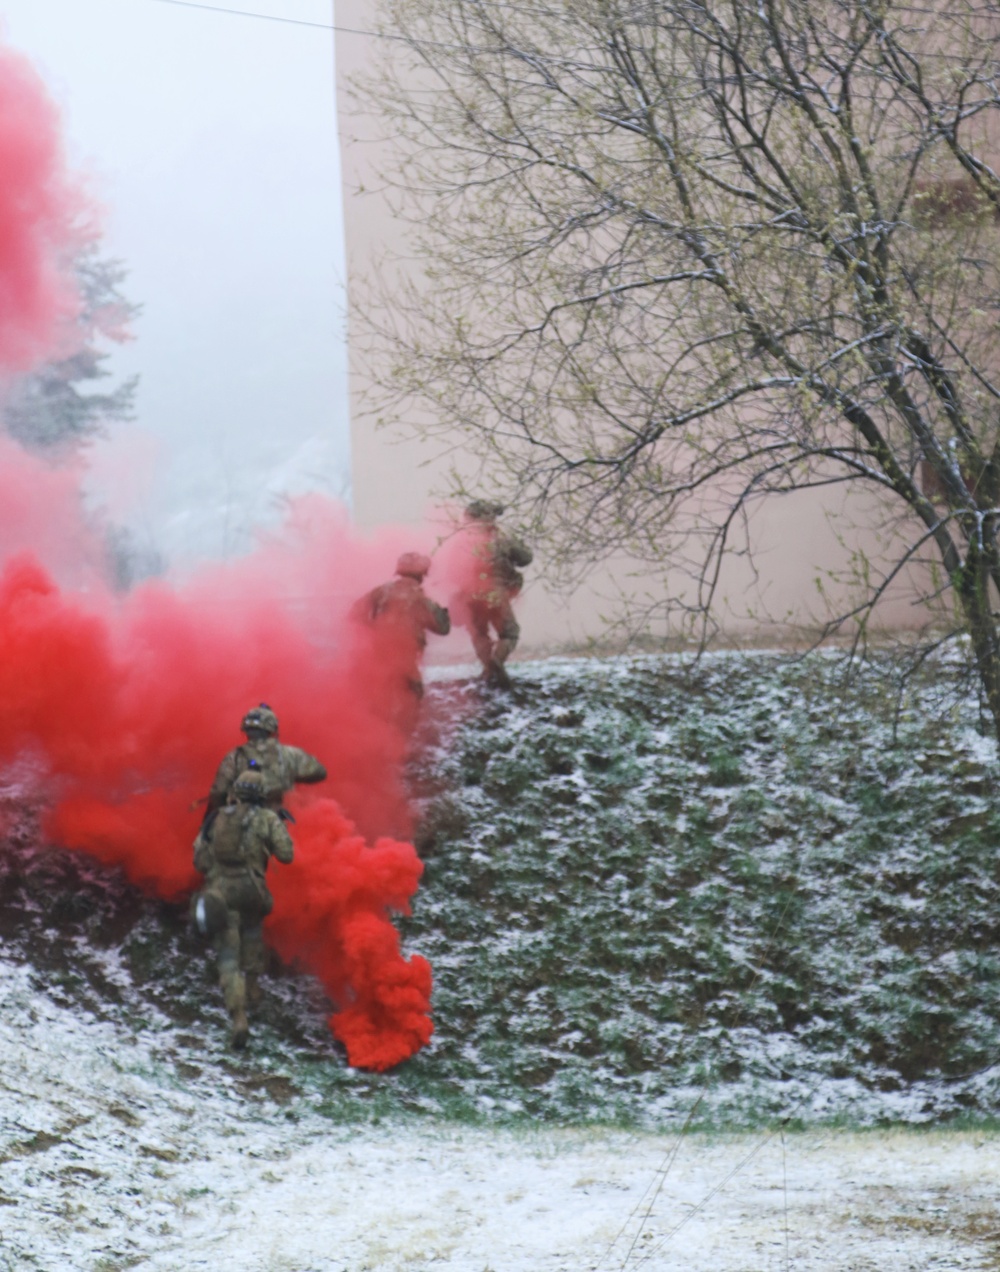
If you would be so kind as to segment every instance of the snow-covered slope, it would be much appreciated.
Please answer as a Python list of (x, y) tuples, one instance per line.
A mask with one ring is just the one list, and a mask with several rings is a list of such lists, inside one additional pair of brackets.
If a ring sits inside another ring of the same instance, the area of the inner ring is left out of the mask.
[(996, 1251), (997, 1137), (983, 1133), (778, 1135), (768, 1132), (711, 1138), (547, 1127), (477, 1128), (426, 1118), (362, 1125), (330, 1121), (317, 1090), (307, 1094), (272, 1069), (264, 1076), (251, 1060), (243, 1073), (215, 1049), (154, 1011), (144, 1020), (105, 1019), (53, 1001), (25, 966), (0, 960), (0, 1267), (7, 1272), (122, 1272), (126, 1269), (262, 1272), (427, 1272), (575, 1272), (620, 1269), (716, 1272), (794, 1268), (802, 1272), (876, 1268), (881, 1272), (990, 1267)]
[[(834, 660), (737, 655), (708, 659), (692, 672), (673, 658), (521, 664), (512, 696), (485, 695), (462, 674), (433, 676), (411, 780), (422, 814), (417, 843), (429, 864), (413, 917), (402, 922), (406, 947), (434, 963), (436, 1038), (416, 1059), (385, 1076), (351, 1072), (323, 1023), (327, 1005), (309, 978), (277, 968), (247, 1054), (232, 1056), (210, 962), (178, 909), (149, 899), (83, 858), (45, 848), (12, 774), (0, 798), (5, 835), (0, 876), (0, 1268), (321, 1270), (373, 1268), (507, 1270), (989, 1267), (996, 1256), (996, 1111), (1000, 1070), (1000, 906), (995, 847), (1000, 829), (993, 744), (977, 731), (975, 704), (948, 697), (943, 669), (896, 702), (888, 665), (870, 670), (841, 694)], [(967, 1130), (846, 1134), (830, 1126), (843, 1122), (966, 1125)]]
[(978, 733), (975, 703), (957, 696), (946, 666), (895, 696), (896, 665), (884, 660), (844, 684), (841, 660), (829, 656), (719, 655), (691, 668), (675, 658), (551, 662), (519, 666), (513, 699), (475, 700), (475, 687), (442, 681), (438, 701), (465, 721), (458, 728), (427, 726), (428, 748), (413, 777), (427, 797), (419, 845), (430, 863), (408, 936), (435, 966), (438, 1034), (425, 1065), (440, 1106), (557, 1118), (671, 1123), (698, 1102), (695, 1121), (751, 1124), (776, 1114), (806, 1123), (839, 1119), (916, 1121), (995, 1112), (1000, 1088), (1000, 902), (995, 745)]
[[(382, 1077), (351, 1072), (325, 1026), (326, 1005), (313, 981), (287, 970), (273, 980), (247, 1065), (263, 1074), (274, 1065), (299, 1092), (318, 1091), (334, 1121), (419, 1111), (494, 1123), (522, 1118), (670, 1126), (694, 1109), (694, 1125), (753, 1125), (777, 1117), (804, 1124), (848, 1118), (864, 1123), (994, 1117), (1000, 1088), (1000, 894), (995, 853), (1000, 831), (993, 746), (945, 694), (940, 671), (896, 709), (886, 667), (872, 669), (842, 695), (835, 659), (740, 655), (707, 659), (693, 673), (673, 658), (521, 664), (513, 697), (488, 695), (462, 676), (432, 682), (411, 780), (422, 814), (416, 842), (428, 866), (411, 919), (401, 921), (406, 949), (427, 954), (435, 971), (435, 1038), (413, 1061)], [(58, 1004), (148, 1032), (158, 1013), (183, 1031), (163, 1062), (198, 1067), (223, 1063), (224, 1018), (207, 951), (188, 933), (183, 910), (152, 901), (78, 856), (44, 849), (14, 785), (0, 794), (9, 830), (0, 860), (0, 934), (6, 956), (25, 964), (38, 990)]]

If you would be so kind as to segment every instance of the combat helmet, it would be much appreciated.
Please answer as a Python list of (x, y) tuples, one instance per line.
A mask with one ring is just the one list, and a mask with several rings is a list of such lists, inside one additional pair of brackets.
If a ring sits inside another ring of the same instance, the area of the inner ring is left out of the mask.
[(245, 714), (240, 725), (242, 731), (247, 734), (252, 730), (257, 730), (274, 736), (278, 734), (278, 720), (276, 715), (266, 703), (261, 703)]
[(408, 552), (401, 555), (397, 561), (395, 571), (397, 575), (412, 578), (419, 582), (424, 578), (431, 568), (431, 559), (426, 555), (416, 552)]
[(466, 517), (472, 520), (492, 520), (503, 515), (506, 510), (506, 506), (500, 503), (487, 500), (478, 499), (471, 502), (465, 509)]
[(240, 802), (260, 804), (264, 802), (266, 794), (266, 785), (263, 771), (256, 767), (250, 767), (239, 774), (233, 783), (231, 790), (232, 796)]

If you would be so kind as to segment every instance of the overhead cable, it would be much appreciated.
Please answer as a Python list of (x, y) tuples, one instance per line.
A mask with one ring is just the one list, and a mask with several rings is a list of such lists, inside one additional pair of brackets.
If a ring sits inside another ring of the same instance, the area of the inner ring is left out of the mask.
[(318, 29), (364, 35), (375, 35), (379, 33), (338, 27), (334, 25), (290, 18), (277, 15), (200, 3), (196, 0), (157, 0), (157, 2), (172, 4), (182, 7), (239, 16), (245, 16), (269, 21)]
[[(295, 19), (269, 14), (202, 3), (197, 0), (155, 0), (159, 2), (185, 8), (236, 16), (243, 16), (285, 24), (300, 26), (343, 34), (351, 34), (373, 38), (397, 41), (407, 44), (412, 43), (406, 36), (377, 31), (344, 27), (334, 24), (327, 24)], [(420, 41), (425, 46), (455, 50), (463, 47), (436, 41)]]

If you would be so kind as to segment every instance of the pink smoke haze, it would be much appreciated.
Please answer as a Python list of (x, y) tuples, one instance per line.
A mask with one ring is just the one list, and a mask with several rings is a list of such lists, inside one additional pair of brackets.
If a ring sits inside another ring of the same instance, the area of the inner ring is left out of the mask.
[[(80, 513), (70, 479), (6, 443), (0, 449), (0, 763), (10, 764), (27, 751), (40, 764), (39, 793), (51, 808), (45, 827), (53, 842), (121, 868), (142, 889), (180, 901), (199, 883), (192, 867), (192, 844), (202, 813), (191, 804), (205, 794), (222, 754), (242, 740), (237, 724), (249, 706), (266, 700), (280, 716), (282, 738), (320, 756), (330, 772), (327, 782), (292, 795), (296, 859), (290, 867), (271, 866), (276, 905), (265, 931), (285, 960), (318, 974), (335, 1006), (330, 1025), (355, 1065), (384, 1070), (413, 1054), (430, 1038), (430, 966), (420, 957), (404, 958), (391, 916), (408, 910), (423, 868), (407, 837), (412, 823), (401, 771), (407, 748), (405, 676), (414, 656), (411, 642), (390, 647), (347, 614), (355, 598), (390, 576), (401, 549), (433, 547), (433, 531), (387, 530), (372, 542), (355, 538), (340, 507), (317, 495), (298, 501), (283, 529), (266, 537), (255, 554), (231, 564), (206, 566), (182, 583), (152, 580), (122, 599), (98, 581), (99, 546)], [(434, 565), (441, 596), (458, 586), (470, 567), (459, 546)], [(63, 529), (65, 540), (50, 532), (38, 553), (24, 545), (45, 524)], [(57, 576), (83, 580), (76, 586), (57, 583)]]
[[(51, 467), (0, 440), (0, 764), (11, 766), (29, 756), (51, 842), (117, 867), (147, 892), (181, 902), (198, 884), (191, 853), (204, 797), (223, 754), (242, 741), (238, 725), (248, 707), (265, 700), (277, 711), (283, 739), (317, 754), (330, 772), (326, 782), (293, 795), (295, 861), (270, 870), (276, 904), (265, 931), (284, 959), (317, 974), (335, 1006), (329, 1023), (353, 1064), (382, 1071), (414, 1054), (431, 1036), (431, 967), (419, 956), (404, 958), (391, 916), (408, 912), (423, 869), (409, 838), (412, 820), (402, 776), (416, 701), (405, 685), (418, 659), (412, 635), (382, 631), (349, 618), (355, 599), (392, 576), (397, 555), (404, 550), (433, 551), (436, 531), (388, 529), (369, 542), (352, 534), (344, 509), (317, 495), (297, 500), (280, 530), (263, 537), (255, 554), (231, 564), (207, 566), (186, 579), (151, 581), (122, 598), (105, 584), (103, 535), (84, 517), (79, 469)], [(35, 72), (20, 56), (0, 49), (0, 370), (24, 372), (51, 353), (77, 302), (60, 269), (72, 258), (75, 217), (82, 205), (65, 171), (56, 111)], [(479, 569), (468, 534), (450, 535), (435, 563), (430, 590), (440, 600), (462, 591)]]
[(0, 216), (0, 371), (23, 372), (57, 350), (62, 331), (79, 308), (69, 269), (73, 254), (82, 241), (78, 223), (86, 208), (86, 200), (66, 169), (58, 112), (37, 72), (24, 57), (0, 44)]

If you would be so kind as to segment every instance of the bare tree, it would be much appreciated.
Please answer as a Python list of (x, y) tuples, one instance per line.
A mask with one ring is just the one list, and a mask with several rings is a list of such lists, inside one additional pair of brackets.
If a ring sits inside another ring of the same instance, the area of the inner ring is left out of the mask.
[(373, 323), (395, 352), (383, 389), (426, 405), (445, 431), (460, 428), (503, 487), (544, 522), (555, 552), (590, 559), (624, 549), (672, 573), (689, 568), (694, 589), (662, 602), (704, 615), (711, 609), (722, 560), (742, 542), (735, 531), (754, 501), (845, 482), (870, 487), (886, 517), (885, 561), (861, 563), (865, 589), (848, 618), (862, 631), (885, 589), (917, 563), (926, 592), (969, 638), (977, 672), (1000, 736), (1000, 635), (993, 609), (1000, 580), (1000, 352), (997, 347), (1000, 294), (1000, 177), (991, 156), (1000, 152), (1000, 13), (970, 0), (928, 6), (845, 0), (386, 0), (387, 59), (372, 87), (401, 141), (400, 188), (406, 190), (429, 278), (397, 289)]

